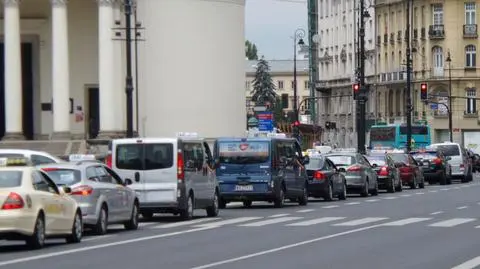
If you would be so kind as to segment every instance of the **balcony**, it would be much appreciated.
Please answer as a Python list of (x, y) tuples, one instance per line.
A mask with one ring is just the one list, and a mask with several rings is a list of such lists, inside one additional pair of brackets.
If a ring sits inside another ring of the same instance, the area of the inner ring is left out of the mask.
[(432, 112), (434, 118), (448, 118), (448, 112), (445, 111), (433, 110), (433, 114)]
[(443, 23), (438, 25), (430, 25), (429, 28), (429, 35), (430, 39), (444, 39), (445, 37), (445, 31)]
[(478, 116), (478, 111), (464, 111), (464, 118), (477, 118)]
[(397, 36), (397, 42), (400, 43), (402, 42), (402, 31), (400, 31), (402, 30), (398, 31)]
[(463, 37), (466, 38), (476, 38), (478, 37), (477, 30), (477, 24), (465, 24), (467, 25), (463, 25)]

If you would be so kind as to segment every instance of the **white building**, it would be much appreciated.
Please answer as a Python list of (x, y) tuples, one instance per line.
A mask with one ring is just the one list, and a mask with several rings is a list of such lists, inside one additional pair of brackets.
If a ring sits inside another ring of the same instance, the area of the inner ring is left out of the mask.
[[(352, 0), (319, 0), (319, 34), (321, 38), (319, 49), (319, 74), (322, 87), (328, 90), (324, 93), (327, 97), (321, 101), (319, 109), (320, 119), (320, 125), (325, 128), (326, 122), (336, 122), (336, 128), (327, 129), (322, 140), (336, 143), (340, 146), (352, 147), (356, 145), (356, 108), (352, 97), (344, 97), (352, 94), (352, 84), (356, 77), (355, 73), (356, 65), (356, 34), (358, 30), (358, 6), (358, 1)], [(370, 5), (367, 9), (370, 16), (365, 22), (365, 47), (367, 52), (366, 73), (369, 83), (376, 83), (373, 79), (375, 74), (375, 39), (374, 6)], [(367, 108), (367, 116), (373, 116), (374, 102), (375, 95), (372, 89)]]
[[(125, 117), (125, 42), (116, 40), (114, 27), (124, 27), (123, 5), (117, 0), (2, 0), (0, 59), (4, 59), (4, 70), (0, 70), (0, 102), (5, 109), (5, 113), (0, 114), (0, 137), (9, 138), (45, 139), (51, 136), (59, 138), (89, 138), (98, 135), (121, 135), (126, 130)], [(244, 20), (245, 0), (137, 0), (138, 19), (146, 29), (142, 31), (143, 41), (138, 43), (138, 89), (138, 113), (133, 116), (142, 136), (170, 136), (179, 131), (195, 131), (205, 136), (240, 135), (244, 133), (245, 105), (244, 86), (245, 81), (244, 38)]]

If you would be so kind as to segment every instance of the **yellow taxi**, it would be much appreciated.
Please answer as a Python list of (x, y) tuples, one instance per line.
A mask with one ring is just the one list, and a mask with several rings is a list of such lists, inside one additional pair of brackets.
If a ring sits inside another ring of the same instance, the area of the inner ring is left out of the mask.
[(35, 249), (41, 248), (44, 246), (46, 238), (66, 238), (67, 243), (77, 243), (81, 241), (83, 232), (82, 215), (80, 209), (75, 200), (68, 195), (72, 190), (67, 187), (59, 188), (55, 184), (45, 173), (34, 167), (30, 166), (28, 159), (24, 158), (0, 158), (0, 240), (25, 240), (28, 246)]

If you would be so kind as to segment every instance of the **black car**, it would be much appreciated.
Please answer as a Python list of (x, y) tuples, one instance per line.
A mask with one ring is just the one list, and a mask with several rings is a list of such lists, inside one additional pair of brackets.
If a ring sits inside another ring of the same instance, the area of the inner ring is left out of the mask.
[(450, 157), (445, 156), (441, 150), (423, 150), (419, 151), (413, 151), (409, 154), (417, 161), (422, 168), (425, 180), (431, 184), (438, 183), (442, 185), (451, 184), (452, 178), (452, 174), (451, 167), (448, 163), (448, 160), (450, 160)]
[(393, 193), (396, 191), (403, 191), (401, 179), (399, 169), (395, 166), (395, 162), (389, 155), (380, 153), (371, 153), (365, 157), (369, 160), (369, 161), (374, 169), (377, 173), (377, 178), (379, 186), (379, 189), (387, 190), (388, 192)]
[(338, 197), (341, 200), (345, 200), (347, 196), (346, 179), (342, 172), (346, 172), (344, 168), (337, 168), (332, 161), (324, 156), (315, 156), (310, 158), (309, 163), (305, 165), (308, 177), (308, 195), (317, 198), (323, 198), (326, 200), (331, 201), (334, 197)]

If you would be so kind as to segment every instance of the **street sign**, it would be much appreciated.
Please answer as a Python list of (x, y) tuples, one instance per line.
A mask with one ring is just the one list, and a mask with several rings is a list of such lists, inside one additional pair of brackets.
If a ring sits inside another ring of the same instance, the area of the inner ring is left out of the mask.
[(258, 123), (258, 127), (259, 131), (273, 131), (274, 127), (274, 122), (273, 124), (274, 118), (273, 114), (272, 112), (268, 112), (264, 111), (266, 112), (258, 112), (257, 115)]
[(433, 102), (430, 106), (431, 109), (433, 110), (437, 110), (438, 108), (438, 104), (434, 103)]
[(266, 106), (255, 106), (254, 109), (255, 112), (262, 112), (267, 110)]

